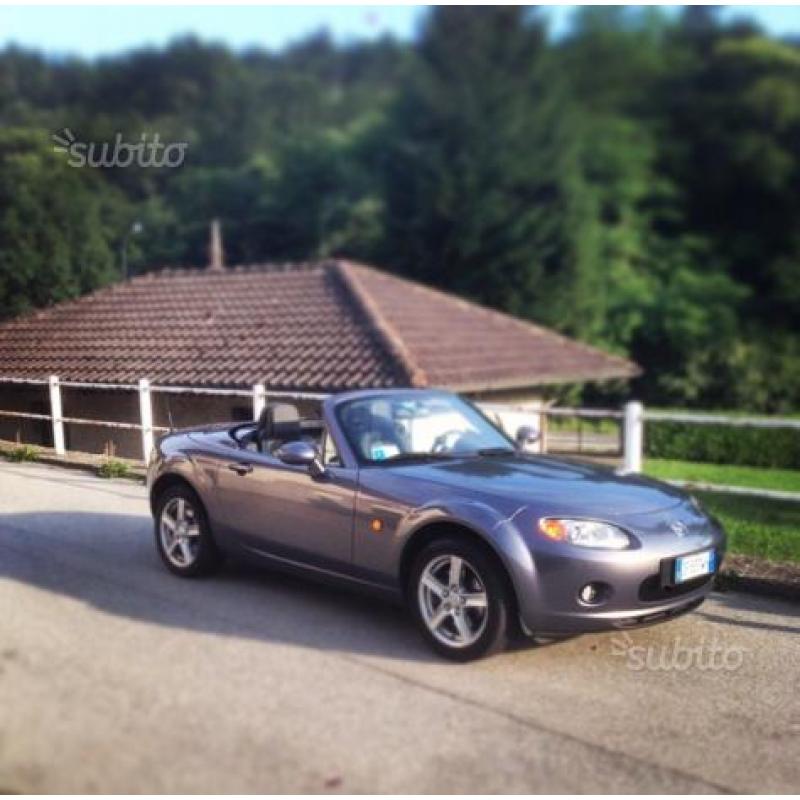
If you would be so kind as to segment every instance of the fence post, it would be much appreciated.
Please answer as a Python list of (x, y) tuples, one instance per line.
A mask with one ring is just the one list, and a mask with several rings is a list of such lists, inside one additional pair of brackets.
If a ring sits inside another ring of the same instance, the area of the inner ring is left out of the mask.
[(636, 401), (632, 401), (625, 404), (624, 410), (623, 463), (623, 470), (627, 473), (641, 473), (642, 465), (644, 409), (642, 404)]
[(151, 397), (150, 382), (146, 379), (140, 379), (138, 384), (140, 412), (140, 421), (142, 432), (143, 460), (147, 465), (154, 445), (153, 434), (153, 421)]
[(531, 448), (531, 452), (539, 453), (540, 454), (546, 452), (546, 443), (545, 438), (546, 434), (544, 426), (545, 415), (542, 413), (543, 405), (541, 401), (535, 401), (530, 404), (530, 410), (536, 421), (535, 425), (538, 437), (535, 443)]
[(545, 409), (545, 405), (541, 403), (540, 418), (540, 452), (544, 454), (548, 453), (549, 444), (548, 441), (548, 431), (549, 419)]
[(57, 455), (65, 455), (66, 451), (65, 444), (61, 394), (59, 380), (58, 376), (52, 375), (49, 378), (49, 384), (51, 415), (54, 449)]
[(253, 387), (253, 419), (258, 420), (266, 404), (266, 390), (264, 384), (255, 384)]

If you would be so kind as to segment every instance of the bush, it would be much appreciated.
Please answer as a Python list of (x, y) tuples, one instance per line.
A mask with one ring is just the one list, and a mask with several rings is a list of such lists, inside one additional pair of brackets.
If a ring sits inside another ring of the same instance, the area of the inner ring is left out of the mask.
[(6, 453), (7, 456), (11, 461), (18, 462), (36, 461), (38, 457), (38, 451), (35, 447), (25, 444), (27, 445), (19, 445)]
[(130, 467), (127, 463), (114, 459), (110, 459), (102, 464), (98, 470), (99, 476), (105, 478), (119, 478), (130, 477), (132, 473)]
[(793, 429), (736, 427), (721, 425), (691, 424), (673, 421), (647, 421), (645, 431), (645, 452), (648, 457), (677, 460), (748, 466), (796, 469), (800, 468), (800, 430)]

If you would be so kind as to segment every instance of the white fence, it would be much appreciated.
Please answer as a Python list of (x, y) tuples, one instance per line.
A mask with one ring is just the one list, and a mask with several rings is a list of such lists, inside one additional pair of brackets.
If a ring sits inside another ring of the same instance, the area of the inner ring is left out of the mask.
[[(141, 431), (142, 459), (146, 464), (152, 451), (155, 433), (167, 432), (169, 428), (155, 425), (153, 419), (152, 395), (157, 393), (248, 398), (252, 402), (253, 419), (259, 416), (268, 399), (321, 400), (325, 395), (319, 393), (268, 391), (263, 384), (255, 384), (251, 390), (221, 389), (151, 385), (147, 379), (140, 379), (137, 384), (112, 384), (60, 381), (57, 376), (51, 376), (48, 381), (0, 377), (0, 385), (40, 386), (48, 390), (50, 414), (6, 410), (0, 409), (0, 417), (30, 419), (51, 422), (54, 451), (61, 456), (66, 454), (64, 424), (98, 426), (112, 429), (135, 430)], [(539, 439), (532, 449), (548, 453), (547, 419), (551, 417), (570, 417), (580, 420), (614, 420), (619, 426), (619, 453), (622, 471), (632, 473), (641, 472), (644, 446), (644, 425), (647, 420), (667, 420), (693, 424), (718, 424), (741, 427), (800, 429), (800, 419), (736, 417), (712, 414), (693, 414), (680, 412), (646, 411), (642, 404), (634, 401), (626, 403), (622, 409), (597, 409), (554, 407), (537, 404), (516, 405), (512, 404), (480, 403), (481, 408), (513, 437), (520, 426), (527, 425), (539, 433)], [(61, 388), (136, 391), (139, 398), (139, 422), (125, 422), (62, 416)]]
[[(513, 435), (515, 425), (528, 425), (540, 432), (540, 452), (550, 452), (547, 418), (574, 418), (578, 420), (613, 420), (619, 427), (619, 442), (618, 455), (621, 460), (621, 472), (637, 473), (642, 471), (644, 448), (644, 428), (647, 421), (672, 421), (692, 425), (723, 425), (733, 427), (800, 430), (800, 419), (780, 417), (754, 417), (717, 414), (647, 410), (640, 402), (632, 401), (625, 404), (622, 409), (595, 409), (558, 407), (533, 404), (505, 406), (494, 404), (482, 404), (483, 409)], [(580, 452), (580, 433), (576, 441)], [(758, 490), (758, 494), (766, 494)]]
[[(620, 410), (560, 407), (541, 404), (507, 405), (495, 404), (481, 404), (483, 410), (513, 436), (518, 426), (526, 425), (535, 429), (539, 435), (538, 446), (534, 448), (537, 452), (547, 453), (555, 450), (595, 455), (609, 455), (621, 457), (624, 471), (640, 472), (642, 464), (644, 409), (640, 402), (629, 402)], [(611, 420), (617, 424), (617, 435), (584, 436), (581, 426), (583, 422), (596, 423), (602, 420)], [(551, 432), (548, 420), (550, 418), (569, 418), (577, 420), (578, 426), (576, 431), (571, 437)]]
[[(257, 419), (269, 398), (304, 399), (321, 399), (324, 395), (308, 392), (294, 392), (268, 391), (263, 384), (255, 384), (251, 390), (221, 389), (151, 385), (148, 379), (140, 379), (137, 384), (115, 384), (60, 381), (58, 376), (50, 376), (49, 381), (0, 377), (0, 384), (49, 387), (50, 415), (0, 409), (0, 417), (50, 421), (52, 428), (53, 449), (57, 455), (66, 455), (64, 424), (95, 426), (121, 430), (137, 430), (141, 432), (142, 450), (142, 460), (147, 464), (154, 445), (154, 434), (168, 432), (170, 428), (155, 425), (153, 421), (152, 395), (157, 393), (248, 398), (252, 401), (253, 418)], [(139, 397), (139, 422), (125, 422), (88, 418), (64, 417), (62, 411), (61, 388), (136, 391)]]

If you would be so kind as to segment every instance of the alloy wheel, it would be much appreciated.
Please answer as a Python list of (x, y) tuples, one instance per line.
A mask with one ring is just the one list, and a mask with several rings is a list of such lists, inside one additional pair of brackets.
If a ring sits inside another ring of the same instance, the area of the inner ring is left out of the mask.
[(191, 503), (183, 497), (178, 496), (171, 499), (164, 505), (159, 522), (159, 533), (163, 550), (168, 560), (178, 568), (184, 569), (192, 565), (197, 560), (200, 548), (200, 539), (201, 533), (199, 515)]
[(488, 600), (485, 584), (475, 567), (468, 560), (453, 554), (445, 554), (433, 558), (425, 567), (420, 577), (418, 587), (418, 600), (422, 617), (431, 634), (441, 643), (452, 648), (465, 648), (475, 643), (483, 633), (488, 621)]

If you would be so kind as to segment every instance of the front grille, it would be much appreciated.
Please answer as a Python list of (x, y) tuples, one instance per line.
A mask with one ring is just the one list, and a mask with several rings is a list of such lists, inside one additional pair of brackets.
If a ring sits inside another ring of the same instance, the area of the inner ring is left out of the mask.
[(639, 600), (646, 602), (667, 601), (690, 593), (710, 583), (713, 579), (714, 575), (704, 575), (677, 585), (662, 585), (660, 574), (654, 574), (645, 579), (639, 587)]

